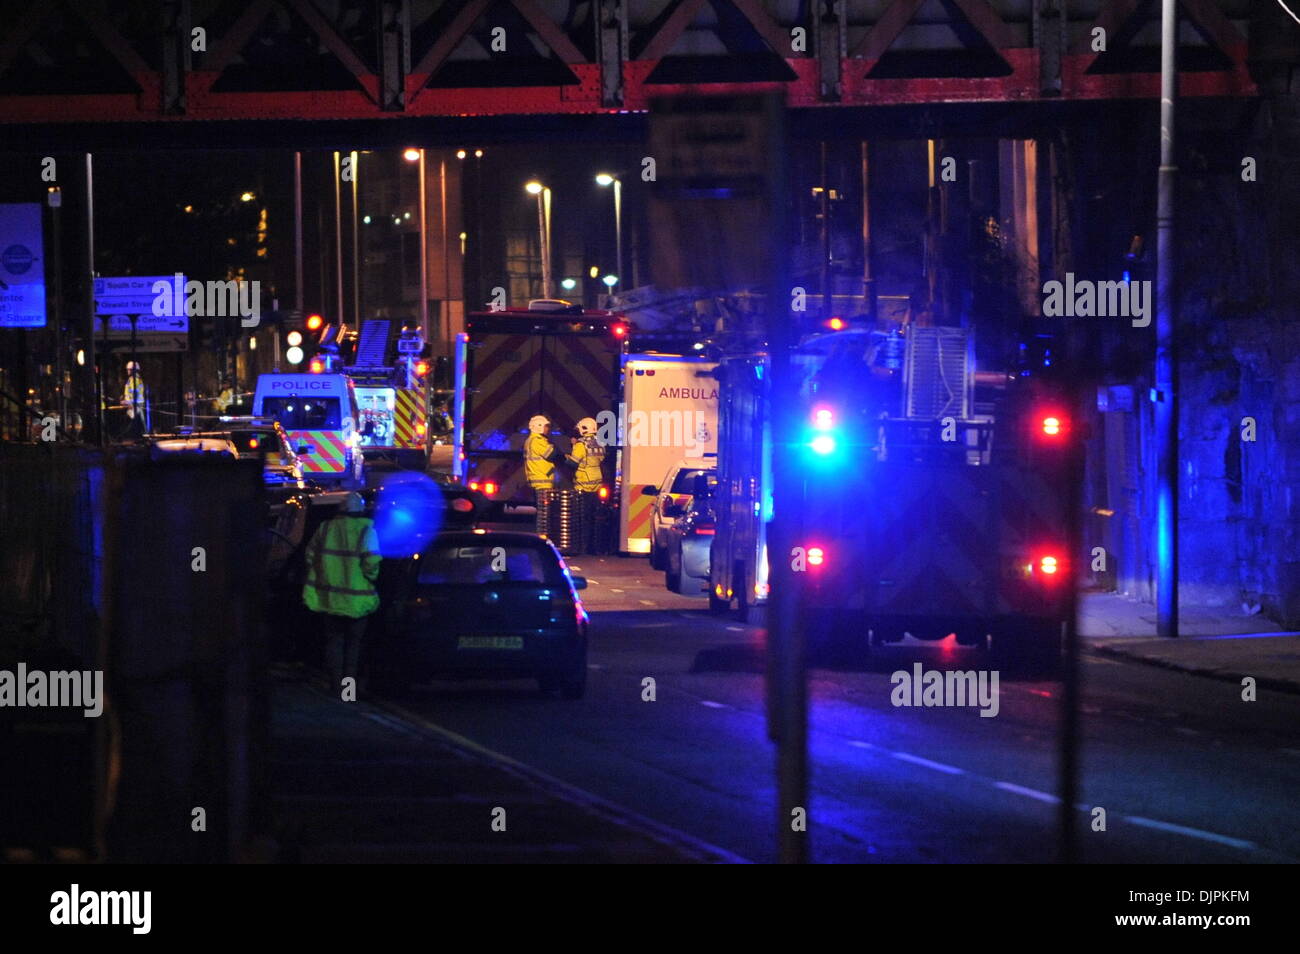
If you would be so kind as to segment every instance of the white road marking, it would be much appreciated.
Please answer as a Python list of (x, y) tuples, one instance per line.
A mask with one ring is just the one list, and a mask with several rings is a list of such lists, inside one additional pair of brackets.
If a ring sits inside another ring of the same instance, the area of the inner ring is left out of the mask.
[(700, 700), (700, 704), (711, 708), (722, 709), (731, 708), (730, 706), (710, 700)]
[(1179, 726), (1174, 728), (1176, 732), (1187, 735), (1197, 735), (1202, 734), (1197, 730), (1186, 727)]
[(617, 593), (621, 593), (625, 592), (624, 589), (611, 587), (611, 592)]
[(1028, 797), (1051, 804), (1059, 804), (1060, 800), (1057, 796), (1008, 782), (994, 781), (994, 787), (1010, 792)]
[(880, 748), (874, 744), (859, 740), (849, 740), (848, 744), (856, 747), (873, 750)]
[(896, 759), (949, 774), (958, 775), (965, 774), (964, 770), (957, 767), (919, 757), (900, 751), (894, 751), (890, 753)]
[(675, 625), (668, 622), (652, 622), (648, 623), (630, 624), (629, 628), (663, 628)]
[(641, 599), (638, 599), (638, 602), (643, 605), (653, 606), (657, 604), (653, 601)]
[(1252, 842), (1233, 838), (1215, 833), (1138, 816), (1126, 816), (1120, 816), (1125, 820), (1139, 826), (1188, 836), (1244, 850), (1255, 850), (1258, 846)]
[(604, 670), (605, 668), (602, 664), (595, 664), (589, 663), (587, 667), (589, 670), (600, 671)]
[(1123, 665), (1119, 661), (1105, 656), (1085, 655), (1081, 655), (1081, 659), (1086, 662), (1097, 664), (1114, 665)]
[(743, 632), (745, 627), (739, 626), (727, 626), (726, 629), (727, 631), (738, 632)]

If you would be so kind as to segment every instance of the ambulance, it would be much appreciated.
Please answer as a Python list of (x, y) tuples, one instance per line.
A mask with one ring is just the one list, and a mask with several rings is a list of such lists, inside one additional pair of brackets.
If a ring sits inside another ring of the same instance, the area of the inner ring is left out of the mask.
[(259, 376), (255, 390), (253, 416), (276, 419), (288, 434), (292, 446), (301, 459), (305, 478), (316, 483), (351, 489), (363, 487), (365, 479), (364, 459), (357, 425), (359, 410), (354, 384), (348, 376), (340, 373), (267, 373)]
[[(657, 497), (643, 492), (648, 485), (658, 485), (672, 466), (682, 459), (713, 458), (717, 452), (719, 388), (713, 373), (717, 363), (694, 357), (649, 353), (628, 354), (623, 365), (623, 388), (617, 423), (618, 444), (621, 450), (619, 549), (623, 553), (651, 554), (654, 567), (660, 568), (652, 537), (653, 510)], [(661, 494), (669, 495), (669, 488), (664, 487)]]

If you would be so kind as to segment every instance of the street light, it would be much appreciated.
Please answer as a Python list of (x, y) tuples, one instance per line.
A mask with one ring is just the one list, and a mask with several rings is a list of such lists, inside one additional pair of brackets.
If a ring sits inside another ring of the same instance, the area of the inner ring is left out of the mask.
[(420, 316), (422, 337), (426, 342), (431, 339), (428, 309), (428, 260), (426, 206), (426, 160), (424, 148), (407, 148), (402, 155), (407, 162), (418, 162), (419, 190), (419, 241), (420, 263)]
[(525, 192), (537, 196), (538, 204), (538, 221), (542, 263), (542, 298), (550, 298), (552, 294), (551, 273), (551, 190), (535, 179), (525, 183)]
[(613, 185), (616, 234), (616, 268), (618, 277), (623, 274), (623, 244), (621, 234), (621, 181), (617, 176), (607, 173), (601, 173), (596, 176), (596, 183), (603, 187)]

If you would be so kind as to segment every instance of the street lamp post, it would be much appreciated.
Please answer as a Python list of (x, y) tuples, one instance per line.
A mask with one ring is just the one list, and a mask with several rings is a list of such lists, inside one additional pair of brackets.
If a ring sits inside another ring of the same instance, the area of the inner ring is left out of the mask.
[(525, 184), (525, 190), (530, 194), (537, 196), (539, 238), (542, 263), (542, 298), (550, 298), (552, 294), (551, 253), (551, 190), (538, 181), (534, 180)]
[(426, 162), (425, 148), (407, 148), (403, 155), (407, 162), (418, 162), (419, 187), (418, 192), (419, 212), (420, 294), (420, 325), (423, 340), (427, 343), (431, 340), (428, 306), (428, 282), (425, 166)]
[(597, 183), (602, 186), (613, 185), (616, 235), (616, 274), (620, 284), (624, 275), (623, 260), (623, 247), (621, 217), (621, 181), (617, 176), (606, 173), (601, 173), (596, 176)]

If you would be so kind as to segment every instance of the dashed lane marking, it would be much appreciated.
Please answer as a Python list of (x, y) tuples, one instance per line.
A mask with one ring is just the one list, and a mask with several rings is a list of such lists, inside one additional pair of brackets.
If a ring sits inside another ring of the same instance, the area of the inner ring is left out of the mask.
[(1255, 850), (1259, 847), (1253, 842), (1233, 838), (1215, 833), (1138, 816), (1124, 815), (1122, 819), (1135, 825), (1187, 836), (1244, 850)]
[(928, 768), (948, 774), (957, 775), (965, 774), (964, 769), (912, 755), (905, 752), (895, 751), (890, 753), (895, 758), (913, 764)]
[(1007, 782), (995, 781), (993, 787), (1051, 804), (1059, 804), (1060, 800), (1057, 796), (1041, 791)]
[(710, 700), (700, 700), (700, 704), (710, 708), (723, 709), (731, 708), (730, 706)]

